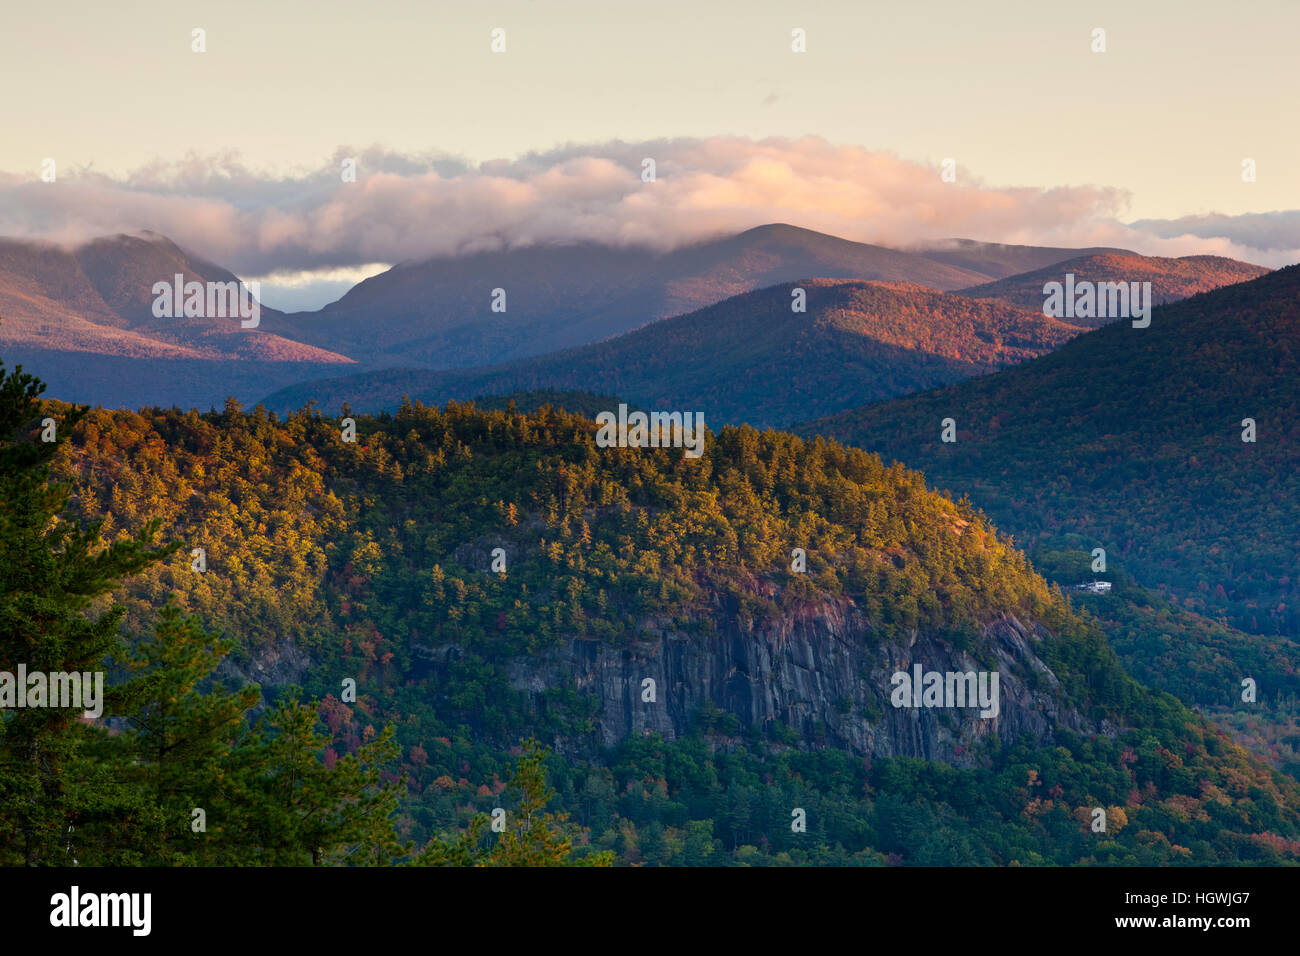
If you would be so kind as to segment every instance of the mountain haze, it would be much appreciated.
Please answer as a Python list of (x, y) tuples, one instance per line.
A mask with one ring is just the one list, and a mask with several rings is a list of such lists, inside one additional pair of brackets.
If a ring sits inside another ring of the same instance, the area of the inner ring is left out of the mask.
[[(932, 288), (949, 289), (984, 281), (989, 274), (940, 263), (916, 254), (846, 240), (780, 223), (665, 253), (587, 244), (535, 246), (403, 264), (360, 283), (339, 300), (316, 313), (294, 315), (283, 321), (286, 333), (299, 340), (342, 351), (368, 364), (418, 364), (436, 368), (490, 364), (602, 340), (666, 317), (687, 313), (747, 291), (809, 276), (911, 282)], [(497, 287), (506, 290), (507, 312), (491, 312), (492, 293)]]
[[(659, 321), (605, 342), (488, 368), (439, 372), (411, 369), (377, 371), (290, 387), (265, 399), (268, 408), (288, 412), (312, 400), (332, 412), (346, 403), (358, 411), (395, 410), (406, 396), (430, 405), (492, 393), (545, 389), (584, 389), (614, 394), (648, 408), (703, 410), (708, 422), (745, 422), (765, 428), (867, 401), (952, 382), (1052, 350), (1081, 329), (997, 302), (982, 302), (908, 284), (818, 279), (787, 283), (737, 296), (695, 312)], [(792, 311), (794, 288), (805, 290), (807, 312)]]
[[(229, 393), (257, 394), (286, 380), (313, 378), (352, 361), (345, 356), (270, 333), (264, 327), (244, 329), (239, 318), (154, 317), (152, 286), (181, 274), (186, 282), (239, 282), (231, 272), (186, 252), (164, 237), (149, 233), (100, 238), (71, 248), (43, 242), (0, 239), (0, 352), (10, 364), (21, 363), (40, 372), (54, 394), (107, 404), (220, 405)], [(262, 323), (278, 313), (263, 307)]]

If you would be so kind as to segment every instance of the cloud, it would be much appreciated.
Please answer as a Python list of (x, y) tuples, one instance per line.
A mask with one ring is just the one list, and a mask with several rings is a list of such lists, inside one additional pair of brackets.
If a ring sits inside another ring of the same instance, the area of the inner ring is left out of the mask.
[[(838, 146), (816, 137), (759, 140), (715, 137), (577, 144), (474, 165), (446, 155), (407, 156), (375, 147), (358, 153), (343, 148), (319, 168), (280, 173), (249, 169), (233, 154), (154, 163), (119, 179), (86, 170), (61, 171), (56, 183), (0, 173), (0, 234), (74, 241), (110, 233), (152, 230), (243, 275), (344, 268), (537, 243), (588, 241), (668, 249), (772, 222), (786, 222), (861, 241), (902, 246), (960, 236), (992, 241), (1065, 245), (1119, 245), (1159, 255), (1214, 251), (1244, 258), (1260, 229), (1214, 230), (1207, 220), (1204, 230), (1120, 223), (1130, 197), (1120, 189), (1089, 185), (1043, 189), (990, 187), (960, 168), (956, 183), (943, 183), (938, 167), (859, 147)], [(343, 183), (339, 170), (346, 158), (356, 158), (356, 182)], [(645, 158), (655, 160), (655, 181), (641, 181)]]
[(1208, 239), (1228, 244), (1229, 248), (1244, 250), (1264, 265), (1280, 266), (1300, 261), (1300, 210), (1265, 212), (1232, 216), (1214, 213), (1167, 220), (1139, 220), (1130, 225), (1135, 230), (1176, 241), (1194, 241), (1198, 239)]

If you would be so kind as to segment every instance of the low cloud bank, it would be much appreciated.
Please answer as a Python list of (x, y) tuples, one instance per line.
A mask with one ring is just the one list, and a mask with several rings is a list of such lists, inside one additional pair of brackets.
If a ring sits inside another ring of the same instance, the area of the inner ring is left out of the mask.
[[(36, 175), (0, 174), (0, 234), (72, 242), (111, 233), (153, 230), (245, 277), (344, 269), (510, 246), (586, 240), (664, 250), (773, 222), (786, 222), (855, 240), (908, 247), (956, 236), (1001, 242), (1069, 246), (1114, 245), (1153, 255), (1219, 254), (1275, 267), (1300, 260), (1300, 212), (1120, 222), (1130, 197), (1120, 189), (1088, 185), (1046, 189), (991, 187), (958, 166), (955, 182), (944, 182), (937, 167), (858, 147), (838, 146), (816, 137), (759, 140), (717, 137), (570, 145), (513, 159), (470, 164), (446, 155), (407, 156), (376, 148), (356, 152), (343, 149), (319, 168), (286, 175), (252, 170), (231, 155), (153, 164), (120, 179), (89, 171), (61, 170), (52, 184)], [(654, 160), (654, 182), (643, 181), (646, 159)], [(355, 182), (343, 181), (348, 160), (355, 160)]]

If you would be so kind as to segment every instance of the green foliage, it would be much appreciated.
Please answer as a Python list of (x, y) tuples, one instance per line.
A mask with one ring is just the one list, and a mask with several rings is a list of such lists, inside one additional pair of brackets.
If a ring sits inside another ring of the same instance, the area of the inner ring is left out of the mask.
[[(1182, 608), (1253, 634), (1300, 636), (1300, 555), (1293, 534), (1300, 521), (1300, 403), (1294, 372), (1300, 363), (1300, 267), (1295, 266), (1155, 309), (1149, 329), (1116, 322), (1069, 342), (1052, 354), (991, 375), (798, 426), (799, 433), (828, 435), (923, 470), (934, 487), (969, 495), (1002, 528), (1028, 546), (1060, 550), (1078, 535), (1122, 562), (1133, 577)], [(939, 422), (950, 415), (958, 421), (958, 443), (939, 442)], [(1257, 419), (1257, 442), (1241, 441), (1244, 418)]]
[(162, 610), (155, 633), (135, 643), (126, 656), (125, 665), (133, 680), (126, 684), (122, 700), (131, 730), (116, 742), (131, 753), (127, 773), (161, 814), (162, 822), (150, 863), (219, 863), (224, 840), (196, 838), (191, 828), (194, 808), (202, 808), (210, 821), (213, 835), (226, 835), (231, 812), (222, 783), (229, 768), (231, 753), (247, 730), (247, 714), (262, 698), (256, 685), (231, 691), (213, 684), (212, 675), (232, 644), (228, 641), (214, 641), (194, 617), (185, 617), (173, 603)]
[(509, 786), (517, 797), (517, 804), (506, 812), (505, 828), (487, 848), (480, 848), (485, 822), (485, 816), (476, 816), (465, 833), (452, 840), (434, 839), (414, 859), (415, 865), (440, 866), (611, 866), (615, 855), (609, 851), (575, 853), (572, 843), (576, 828), (568, 824), (568, 814), (544, 812), (556, 792), (547, 785), (544, 763), (548, 752), (532, 738), (524, 743)]
[[(753, 749), (717, 750), (702, 736), (668, 742), (656, 736), (632, 739), (592, 761), (566, 763), (556, 783), (563, 805), (591, 831), (591, 845), (614, 850), (623, 864), (638, 865), (1175, 865), (1201, 861), (1294, 864), (1300, 857), (1292, 810), (1274, 813), (1272, 799), (1282, 797), (1268, 772), (1216, 733), (1170, 728), (1153, 732), (1084, 738), (1066, 731), (1056, 747), (1041, 747), (1028, 738), (1012, 747), (992, 746), (983, 765), (966, 769), (913, 758), (858, 758), (843, 752)], [(1108, 830), (1103, 834), (1090, 831), (1094, 806), (1107, 808)], [(805, 809), (808, 831), (798, 834), (790, 828), (792, 808)], [(1214, 768), (1200, 760), (1211, 746), (1221, 752)]]
[[(842, 595), (862, 601), (882, 635), (926, 625), (965, 636), (988, 608), (1032, 610), (1050, 600), (1049, 590), (970, 508), (929, 494), (920, 476), (836, 445), (742, 427), (721, 429), (703, 460), (689, 460), (676, 450), (596, 449), (591, 420), (547, 407), (532, 415), (453, 405), (442, 411), (408, 404), (394, 418), (361, 419), (357, 445), (341, 443), (337, 424), (302, 414), (280, 424), (262, 414), (98, 413), (77, 433), (81, 448), (63, 461), (84, 510), (106, 509), (119, 535), (156, 510), (175, 533), (206, 549), (210, 573), (196, 576), (185, 561), (145, 574), (128, 592), (141, 613), (162, 594), (177, 592), (181, 606), (241, 637), (240, 661), (272, 635), (335, 655), (364, 678), (419, 674), (422, 650), (453, 641), (460, 649), (462, 710), (505, 723), (516, 704), (484, 687), (501, 654), (544, 651), (570, 632), (617, 644), (636, 638), (645, 614), (661, 615), (689, 631), (718, 591), (739, 602), (741, 617), (759, 621), (795, 603)], [(809, 574), (789, 573), (789, 552), (795, 545), (808, 551)], [(500, 546), (509, 556), (506, 574), (490, 574), (491, 551)]]
[[(210, 863), (390, 862), (405, 851), (392, 831), (399, 786), (382, 780), (380, 767), (397, 755), (391, 728), (342, 759), (320, 759), (331, 739), (317, 731), (318, 707), (286, 700), (248, 727), (248, 711), (261, 701), (256, 687), (228, 690), (213, 685), (212, 674), (231, 644), (217, 641), (172, 603), (163, 608), (156, 632), (128, 648), (118, 634), (125, 607), (117, 604), (91, 613), (124, 578), (164, 561), (180, 544), (148, 549), (162, 518), (145, 518), (139, 530), (103, 547), (104, 519), (68, 520), (69, 485), (49, 481), (56, 443), (31, 440), (29, 429), (42, 413), (37, 398), (42, 387), (30, 375), (0, 370), (0, 669), (12, 674), (21, 663), (30, 672), (116, 673), (103, 716), (125, 717), (128, 729), (117, 734), (65, 707), (6, 708), (0, 716), (0, 863), (87, 865)], [(87, 412), (71, 408), (58, 426), (64, 436)], [(196, 807), (212, 816), (212, 831), (190, 826)]]
[(224, 861), (276, 866), (357, 864), (368, 865), (390, 863), (408, 850), (397, 842), (391, 819), (397, 809), (400, 786), (384, 786), (381, 769), (396, 757), (398, 750), (391, 726), (360, 747), (357, 753), (336, 758), (328, 748), (332, 738), (318, 731), (318, 701), (307, 704), (297, 699), (296, 689), (290, 688), (284, 699), (261, 717), (250, 739), (242, 742), (234, 757), (235, 791), (229, 803), (245, 833), (232, 848), (242, 858)]
[[(338, 423), (304, 411), (284, 421), (230, 404), (219, 414), (91, 412), (57, 463), (76, 491), (74, 518), (107, 512), (106, 532), (129, 542), (134, 528), (156, 515), (171, 534), (207, 549), (209, 572), (196, 575), (185, 561), (145, 569), (120, 592), (137, 657), (139, 686), (140, 728), (119, 745), (142, 765), (122, 780), (139, 809), (123, 848), (146, 860), (294, 864), (407, 860), (444, 865), (571, 862), (642, 864), (1280, 862), (1300, 854), (1300, 794), (1168, 695), (1147, 692), (1125, 674), (1099, 627), (1082, 618), (971, 505), (930, 493), (919, 474), (834, 443), (744, 427), (719, 429), (697, 461), (676, 450), (596, 449), (592, 421), (548, 406), (534, 412), (406, 405), (395, 415), (359, 419), (357, 444), (341, 442)], [(510, 667), (576, 640), (629, 648), (667, 628), (687, 636), (712, 634), (722, 606), (742, 624), (790, 615), (811, 602), (853, 602), (871, 625), (861, 640), (905, 644), (918, 629), (985, 656), (981, 627), (1008, 613), (1046, 628), (1036, 650), (1060, 683), (1061, 701), (1115, 733), (989, 746), (964, 769), (901, 759), (868, 761), (777, 727), (766, 733), (712, 707), (696, 715), (697, 737), (672, 743), (641, 737), (603, 751), (592, 738), (596, 701), (562, 682), (532, 695), (514, 686)], [(244, 700), (207, 676), (227, 646), (231, 681), (273, 661), (319, 703), (303, 704), (292, 689), (231, 741), (224, 727)], [(520, 731), (564, 743), (565, 760), (549, 762), (546, 786), (540, 751), (530, 746), (516, 766), (506, 751)], [(188, 802), (209, 808), (209, 850), (188, 846), (179, 816)], [(1098, 841), (1078, 819), (1079, 807), (1119, 808), (1126, 825)], [(171, 592), (180, 611), (164, 611), (161, 630), (181, 642), (170, 656), (141, 637)], [(209, 649), (180, 609), (233, 636)], [(485, 832), (487, 813), (510, 802), (506, 835)], [(99, 768), (120, 767), (107, 739), (98, 734)], [(356, 704), (337, 700), (340, 676), (357, 679)], [(807, 550), (808, 574), (790, 572), (791, 548)], [(789, 830), (794, 807), (809, 812), (808, 834)], [(509, 559), (504, 574), (489, 570), (496, 547)]]
[[(118, 580), (168, 556), (175, 548), (149, 549), (159, 521), (145, 521), (136, 533), (105, 548), (98, 547), (101, 522), (81, 524), (59, 520), (69, 498), (69, 485), (48, 481), (57, 445), (37, 439), (41, 385), (19, 368), (9, 374), (0, 365), (0, 669), (13, 674), (21, 663), (29, 672), (103, 672), (105, 659), (121, 650), (118, 609), (91, 619), (84, 614), (94, 599), (109, 592)], [(107, 859), (122, 859), (115, 847), (121, 827), (148, 826), (135, 796), (98, 763), (88, 739), (92, 733), (75, 710), (55, 707), (4, 710), (0, 717), (0, 863), (72, 864), (78, 846), (99, 847)], [(76, 407), (62, 415), (58, 430), (65, 436), (86, 412)]]
[[(1300, 676), (1295, 667), (1300, 645), (1280, 635), (1267, 636), (1247, 634), (1220, 621), (1210, 620), (1137, 583), (1112, 560), (1107, 573), (1094, 576), (1112, 582), (1112, 590), (1104, 594), (1070, 591), (1070, 602), (1098, 622), (1126, 669), (1146, 687), (1167, 691), (1189, 705), (1223, 709), (1240, 701), (1240, 680), (1251, 675), (1270, 696), (1300, 694)], [(1041, 549), (1033, 552), (1033, 564), (1050, 580), (1066, 586), (1092, 580), (1087, 549), (1070, 550)]]

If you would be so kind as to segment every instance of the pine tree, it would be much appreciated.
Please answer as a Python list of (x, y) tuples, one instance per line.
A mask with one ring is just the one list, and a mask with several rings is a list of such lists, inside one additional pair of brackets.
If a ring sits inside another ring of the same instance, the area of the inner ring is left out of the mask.
[[(23, 663), (29, 672), (103, 672), (122, 649), (118, 625), (124, 609), (115, 607), (93, 619), (85, 616), (95, 598), (110, 592), (122, 579), (173, 553), (179, 544), (150, 549), (159, 522), (147, 522), (134, 539), (101, 547), (102, 519), (83, 526), (59, 519), (69, 500), (70, 486), (50, 482), (50, 466), (58, 445), (35, 438), (44, 409), (38, 397), (45, 386), (18, 366), (11, 374), (0, 365), (0, 670), (12, 673)], [(87, 764), (92, 755), (83, 746), (94, 731), (82, 721), (80, 710), (43, 707), (5, 710), (0, 715), (0, 862), (33, 865), (121, 861), (120, 839), (148, 814), (107, 768)], [(57, 424), (56, 437), (64, 437), (89, 409), (75, 406)], [(105, 702), (105, 714), (111, 714), (115, 694)]]
[(253, 733), (232, 753), (231, 772), (236, 781), (237, 796), (233, 801), (243, 833), (222, 863), (254, 863), (271, 866), (356, 864), (387, 865), (409, 852), (397, 839), (394, 821), (404, 781), (384, 782), (381, 768), (395, 760), (401, 751), (390, 725), (371, 741), (327, 768), (321, 756), (332, 740), (319, 732), (319, 701), (300, 702), (297, 688), (287, 688), (284, 699), (263, 715)]
[(487, 817), (477, 816), (466, 832), (452, 840), (433, 839), (414, 859), (415, 865), (444, 866), (538, 867), (545, 866), (612, 866), (613, 854), (607, 851), (575, 856), (572, 849), (572, 840), (576, 827), (568, 822), (568, 814), (544, 812), (555, 793), (546, 782), (545, 761), (548, 751), (533, 739), (525, 741), (510, 782), (510, 790), (518, 796), (518, 806), (506, 812), (506, 829), (488, 849), (481, 847)]
[[(125, 660), (134, 677), (123, 692), (129, 704), (131, 732), (124, 737), (129, 748), (131, 775), (161, 814), (163, 827), (152, 864), (161, 865), (179, 863), (220, 863), (226, 854), (226, 842), (240, 835), (229, 831), (232, 795), (226, 785), (234, 746), (248, 733), (247, 713), (262, 699), (256, 684), (232, 692), (209, 684), (217, 667), (234, 642), (215, 640), (194, 617), (183, 615), (179, 607), (170, 602), (162, 611), (154, 636), (136, 644)], [(192, 825), (194, 809), (203, 810), (205, 830), (196, 831)]]

